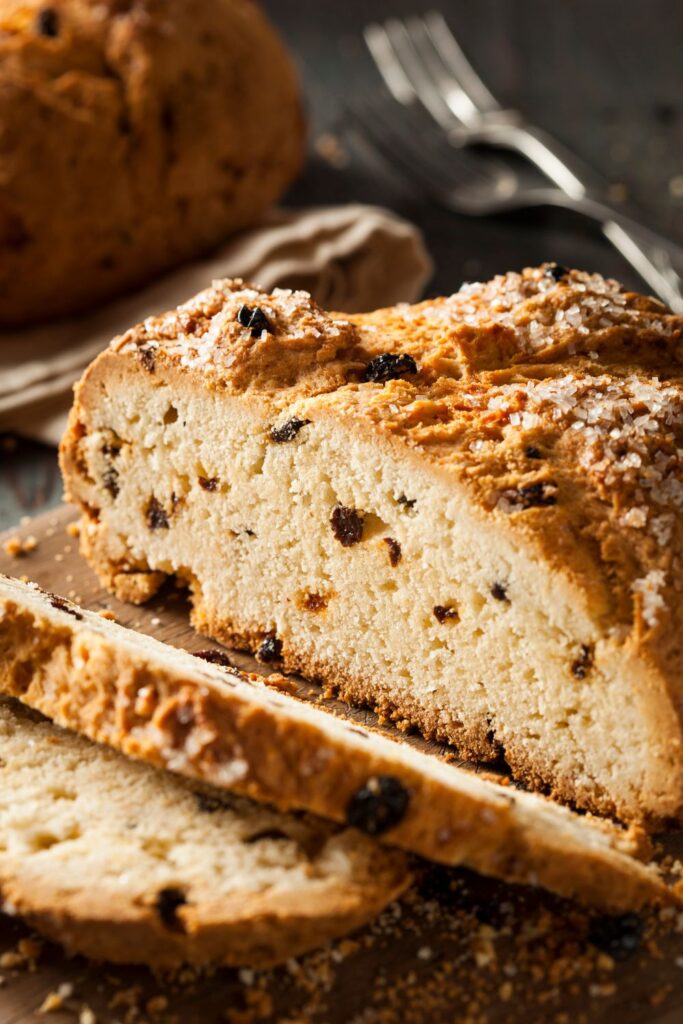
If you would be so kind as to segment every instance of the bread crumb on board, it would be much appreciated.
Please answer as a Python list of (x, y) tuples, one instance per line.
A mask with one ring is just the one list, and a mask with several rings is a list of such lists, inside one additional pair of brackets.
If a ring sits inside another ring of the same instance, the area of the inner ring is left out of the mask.
[(71, 983), (66, 982), (59, 985), (57, 989), (52, 991), (47, 994), (37, 1012), (39, 1015), (43, 1015), (59, 1011), (65, 1008), (66, 1001), (73, 995), (74, 988)]
[(3, 549), (9, 557), (18, 558), (23, 557), (35, 551), (38, 546), (38, 542), (35, 536), (31, 535), (23, 539), (17, 535), (7, 539), (3, 544)]

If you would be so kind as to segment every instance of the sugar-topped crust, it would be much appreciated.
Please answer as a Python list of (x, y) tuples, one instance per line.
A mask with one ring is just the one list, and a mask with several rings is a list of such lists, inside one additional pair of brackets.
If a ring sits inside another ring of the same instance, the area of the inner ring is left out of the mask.
[[(606, 628), (636, 630), (662, 665), (675, 654), (664, 641), (683, 610), (679, 572), (683, 534), (678, 520), (683, 506), (683, 317), (671, 314), (658, 300), (623, 290), (618, 283), (594, 274), (547, 266), (499, 276), (484, 284), (468, 284), (452, 296), (354, 316), (323, 312), (307, 293), (277, 289), (270, 294), (237, 281), (218, 282), (173, 312), (146, 321), (114, 342), (114, 352), (137, 352), (143, 366), (150, 370), (158, 360), (200, 374), (209, 387), (257, 394), (278, 412), (347, 415), (411, 449), (440, 470), (463, 480), (489, 512), (534, 538), (547, 558), (572, 572), (600, 605)], [(411, 354), (417, 363), (417, 373), (383, 383), (363, 382), (367, 362), (385, 352)], [(236, 319), (240, 307), (261, 307), (270, 323), (256, 338)]]

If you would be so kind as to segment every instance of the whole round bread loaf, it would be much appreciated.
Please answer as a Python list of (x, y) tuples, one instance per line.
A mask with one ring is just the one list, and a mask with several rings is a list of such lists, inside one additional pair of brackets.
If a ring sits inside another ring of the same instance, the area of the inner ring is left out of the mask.
[(249, 0), (49, 0), (0, 0), (0, 327), (15, 326), (77, 312), (137, 286), (173, 266), (208, 251), (231, 233), (252, 224), (281, 194), (301, 165), (304, 148), (304, 125), (296, 75), (286, 51), (257, 4)]

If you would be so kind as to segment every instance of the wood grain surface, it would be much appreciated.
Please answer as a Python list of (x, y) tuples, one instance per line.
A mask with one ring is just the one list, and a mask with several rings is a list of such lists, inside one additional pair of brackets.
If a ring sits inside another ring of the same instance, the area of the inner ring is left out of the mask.
[[(597, 1022), (601, 1024), (679, 1024), (683, 1017), (683, 914), (663, 920), (656, 914), (640, 919), (645, 934), (631, 955), (605, 937), (605, 919), (535, 890), (492, 882), (465, 871), (417, 866), (417, 883), (409, 895), (349, 941), (342, 940), (276, 970), (264, 972), (220, 970), (208, 976), (191, 972), (170, 978), (155, 977), (144, 969), (113, 967), (64, 956), (57, 946), (45, 943), (36, 959), (29, 929), (20, 922), (0, 915), (0, 1024), (25, 1024), (42, 1020), (105, 1024), (198, 1024), (264, 1022), (332, 1024), (444, 1024), (448, 1022), (510, 1024)], [(0, 536), (0, 571), (28, 577), (91, 608), (112, 610), (120, 622), (192, 651), (208, 645), (190, 628), (183, 596), (173, 592), (143, 608), (123, 605), (104, 592), (77, 552), (77, 540), (66, 531), (75, 514), (63, 506)], [(36, 537), (37, 548), (20, 559), (6, 554), (1, 543), (9, 537)], [(70, 984), (64, 1007), (45, 1016), (38, 1011), (47, 996)], [(667, 836), (666, 846), (675, 854), (683, 853), (683, 835)], [(252, 658), (235, 652), (232, 656), (240, 666), (263, 671)], [(369, 713), (347, 709), (347, 713), (369, 720)]]

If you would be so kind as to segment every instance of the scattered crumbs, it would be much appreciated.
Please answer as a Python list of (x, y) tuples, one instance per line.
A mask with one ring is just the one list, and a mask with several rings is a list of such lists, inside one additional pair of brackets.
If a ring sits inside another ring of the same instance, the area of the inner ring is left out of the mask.
[(433, 955), (432, 949), (427, 946), (423, 946), (418, 949), (417, 954), (418, 959), (422, 960), (427, 961), (431, 959)]
[(314, 147), (317, 154), (331, 166), (340, 170), (349, 164), (349, 157), (341, 142), (337, 136), (329, 132), (326, 132), (319, 135), (315, 140)]
[(664, 984), (650, 994), (649, 999), (650, 1005), (653, 1007), (659, 1007), (665, 1002), (673, 990), (673, 985), (669, 984)]
[(299, 686), (296, 681), (277, 672), (261, 677), (262, 681), (272, 688), (285, 693), (297, 695), (299, 692)]
[(150, 998), (145, 1005), (146, 1011), (151, 1015), (157, 1015), (164, 1012), (168, 1007), (168, 998), (162, 995), (157, 995), (157, 996)]
[(95, 613), (100, 617), (106, 620), (111, 621), (116, 621), (116, 615), (112, 610), (108, 609), (100, 609)]
[(82, 1007), (79, 1016), (79, 1024), (97, 1024), (97, 1018), (91, 1008), (86, 1005)]
[(80, 535), (80, 524), (77, 520), (69, 523), (66, 527), (67, 534), (73, 538), (78, 538)]
[(675, 198), (683, 198), (683, 175), (674, 175), (669, 181), (669, 193)]
[(14, 536), (6, 540), (3, 544), (3, 549), (8, 556), (17, 558), (26, 556), (36, 550), (38, 546), (38, 542), (35, 536), (31, 535), (22, 540), (19, 536)]
[(25, 965), (25, 960), (15, 951), (7, 951), (7, 952), (0, 954), (0, 968), (5, 969), (14, 969), (22, 967)]
[(62, 1010), (65, 1006), (65, 1001), (71, 998), (73, 994), (73, 985), (70, 983), (61, 983), (57, 989), (47, 994), (37, 1012), (42, 1015)]
[(498, 990), (498, 995), (502, 1002), (509, 1002), (513, 996), (514, 990), (513, 984), (509, 980), (505, 980), (500, 986)]
[(0, 969), (7, 969), (35, 971), (37, 967), (37, 963), (43, 951), (43, 941), (31, 938), (21, 938), (14, 949), (0, 954)]
[(56, 553), (54, 556), (54, 561), (59, 563), (63, 561), (65, 556), (61, 553)]
[(161, 621), (163, 620), (157, 616), (153, 616), (150, 621), (151, 625), (156, 626), (154, 627), (161, 625)]

